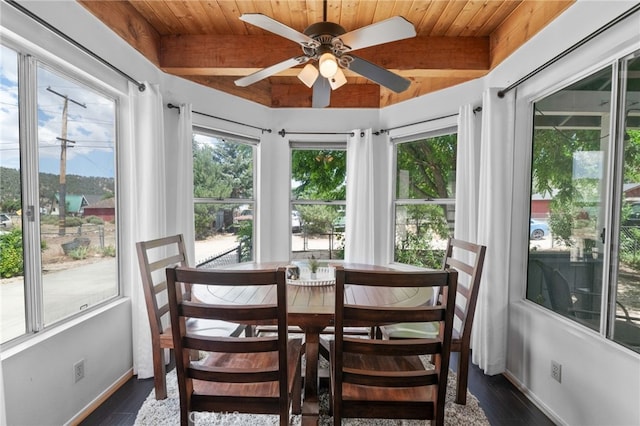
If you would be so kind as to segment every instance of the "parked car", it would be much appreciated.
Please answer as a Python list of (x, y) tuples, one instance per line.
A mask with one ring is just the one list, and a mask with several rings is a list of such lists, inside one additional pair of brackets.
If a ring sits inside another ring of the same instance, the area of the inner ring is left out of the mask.
[(245, 223), (248, 221), (253, 221), (253, 211), (250, 209), (244, 209), (240, 211), (240, 213), (233, 218), (233, 225), (229, 228), (233, 233), (238, 232), (241, 223)]
[(4, 213), (0, 213), (0, 227), (5, 228), (13, 227), (12, 226), (13, 224), (10, 216), (9, 215), (9, 214)]
[(531, 219), (530, 222), (530, 239), (535, 240), (539, 240), (549, 235), (550, 233), (549, 227), (547, 223), (542, 221)]
[(334, 232), (344, 232), (345, 230), (345, 215), (341, 215), (333, 221), (333, 228)]
[(625, 220), (623, 224), (625, 226), (635, 226), (640, 227), (640, 200), (634, 198), (633, 200), (626, 199), (630, 208), (630, 212), (628, 217)]
[(297, 233), (301, 231), (302, 227), (302, 221), (301, 216), (299, 212), (295, 210), (294, 209), (291, 213), (291, 221), (292, 231), (293, 233)]
[(247, 209), (240, 211), (240, 214), (235, 217), (234, 218), (234, 223), (237, 224), (240, 222), (249, 220), (253, 220), (253, 214), (252, 210), (248, 209)]

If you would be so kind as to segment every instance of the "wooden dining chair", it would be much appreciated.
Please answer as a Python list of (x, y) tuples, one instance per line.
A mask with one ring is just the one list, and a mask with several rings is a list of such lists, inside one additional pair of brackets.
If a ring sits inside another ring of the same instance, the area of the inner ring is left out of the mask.
[[(279, 414), (281, 426), (289, 424), (289, 410), (296, 414), (301, 413), (301, 371), (302, 339), (289, 339), (287, 329), (287, 291), (285, 277), (285, 269), (240, 271), (195, 269), (191, 268), (167, 268), (167, 278), (180, 402), (181, 424), (186, 426), (191, 419), (191, 413), (199, 411), (252, 413), (257, 414)], [(212, 286), (228, 286), (231, 292), (242, 291), (243, 286), (257, 286), (265, 288), (264, 297), (275, 285), (276, 299), (259, 304), (245, 305), (236, 304), (214, 305), (184, 299), (180, 286), (193, 284)], [(278, 325), (277, 335), (265, 337), (221, 337), (203, 336), (189, 332), (185, 323), (192, 318), (227, 321), (242, 324), (272, 323)], [(193, 350), (205, 352), (206, 356), (200, 363), (190, 357)]]
[[(166, 379), (166, 366), (165, 349), (173, 349), (173, 343), (169, 313), (165, 268), (176, 266), (188, 266), (183, 236), (179, 234), (136, 243), (137, 254), (151, 334), (151, 345), (153, 361), (155, 395), (158, 400), (167, 398)], [(210, 321), (190, 320), (188, 324), (189, 330), (208, 335), (240, 335), (243, 331), (245, 326), (239, 327), (238, 325), (221, 321)], [(188, 286), (186, 298), (190, 297), (190, 288)]]
[[(335, 338), (331, 345), (331, 388), (334, 425), (340, 425), (342, 417), (374, 418), (427, 419), (435, 420), (436, 425), (444, 425), (444, 409), (447, 381), (457, 279), (457, 272), (453, 270), (409, 272), (391, 271), (352, 270), (336, 267)], [(345, 336), (341, 331), (344, 326), (371, 326), (399, 322), (437, 322), (440, 326), (440, 333), (433, 337), (412, 339), (390, 340)], [(362, 286), (392, 287), (397, 291), (421, 291), (431, 294), (429, 287), (440, 287), (442, 291), (441, 303), (436, 305), (421, 303), (417, 306), (395, 306), (387, 301), (370, 300), (361, 302), (357, 299)], [(426, 362), (426, 356), (431, 356), (433, 364)]]
[[(457, 373), (456, 396), (456, 404), (466, 405), (470, 348), (471, 332), (486, 250), (485, 246), (457, 239), (450, 238), (447, 245), (443, 269), (456, 269), (459, 274), (459, 281), (457, 287), (455, 317), (451, 352), (459, 352)], [(415, 323), (413, 324), (393, 324), (379, 327), (378, 337), (389, 339), (398, 339), (435, 336), (439, 331), (437, 323)]]

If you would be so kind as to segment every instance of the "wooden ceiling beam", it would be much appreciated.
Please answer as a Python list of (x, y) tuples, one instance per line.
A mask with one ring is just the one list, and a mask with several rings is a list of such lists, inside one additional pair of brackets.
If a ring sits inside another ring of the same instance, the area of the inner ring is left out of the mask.
[[(238, 36), (224, 35), (195, 35), (193, 36), (166, 36), (161, 38), (160, 66), (165, 72), (190, 74), (186, 69), (194, 69), (196, 74), (222, 75), (225, 71), (220, 70), (229, 69), (231, 73), (226, 75), (246, 75), (245, 71), (239, 74), (239, 69), (248, 70), (258, 70), (302, 54), (301, 47), (279, 36), (263, 35)], [(381, 45), (355, 51), (355, 55), (388, 69), (403, 70), (423, 69), (432, 70), (440, 69), (451, 70), (489, 70), (489, 37), (417, 37), (410, 39), (394, 42), (392, 47)]]
[(120, 0), (114, 1), (102, 1), (78, 0), (79, 3), (117, 34), (154, 64), (159, 67), (160, 61), (158, 55), (160, 50), (161, 40), (161, 36), (153, 26), (131, 5), (129, 1)]

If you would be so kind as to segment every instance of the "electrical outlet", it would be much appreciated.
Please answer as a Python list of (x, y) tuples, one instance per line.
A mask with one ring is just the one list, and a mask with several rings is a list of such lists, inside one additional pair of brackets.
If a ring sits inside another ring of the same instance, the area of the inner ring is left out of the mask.
[(74, 381), (77, 382), (84, 378), (85, 372), (85, 368), (84, 359), (81, 359), (81, 360), (77, 362), (73, 365), (74, 375)]
[(551, 363), (551, 377), (558, 382), (561, 383), (561, 372), (562, 368), (561, 364), (557, 362), (552, 360)]

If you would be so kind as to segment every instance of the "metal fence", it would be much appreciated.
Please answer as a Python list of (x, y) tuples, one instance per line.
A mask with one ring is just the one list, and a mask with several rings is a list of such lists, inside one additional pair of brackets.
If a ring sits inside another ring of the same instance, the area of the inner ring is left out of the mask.
[(634, 257), (634, 258), (640, 255), (640, 228), (631, 226), (621, 226), (620, 241), (620, 251), (625, 253)]

